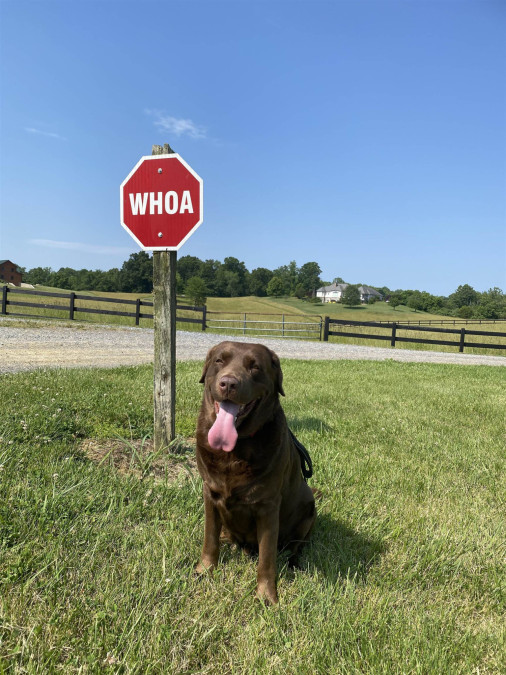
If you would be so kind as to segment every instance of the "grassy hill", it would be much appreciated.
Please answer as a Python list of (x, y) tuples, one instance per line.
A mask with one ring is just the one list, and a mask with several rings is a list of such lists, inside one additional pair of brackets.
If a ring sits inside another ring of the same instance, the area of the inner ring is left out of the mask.
[(442, 319), (441, 315), (437, 315), (413, 310), (404, 306), (399, 306), (394, 310), (387, 302), (379, 302), (372, 305), (362, 305), (350, 308), (338, 303), (331, 303), (319, 304), (307, 302), (296, 298), (289, 297), (273, 299), (269, 298), (262, 299), (276, 307), (278, 311), (288, 313), (327, 316), (338, 319), (358, 321), (418, 321), (422, 319)]

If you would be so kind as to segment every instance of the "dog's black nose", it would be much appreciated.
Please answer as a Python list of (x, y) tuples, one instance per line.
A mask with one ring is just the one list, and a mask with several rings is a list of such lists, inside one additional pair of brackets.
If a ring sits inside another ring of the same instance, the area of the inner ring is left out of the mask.
[(232, 376), (222, 376), (219, 380), (218, 385), (221, 393), (224, 397), (228, 397), (228, 396), (236, 391), (238, 383), (239, 383), (238, 379)]

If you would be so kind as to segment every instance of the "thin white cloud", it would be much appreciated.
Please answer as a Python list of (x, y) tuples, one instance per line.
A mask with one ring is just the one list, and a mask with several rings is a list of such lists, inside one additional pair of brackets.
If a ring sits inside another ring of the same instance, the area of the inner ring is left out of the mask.
[(163, 131), (173, 134), (178, 138), (185, 135), (196, 140), (200, 140), (207, 137), (207, 129), (204, 127), (195, 123), (190, 119), (178, 118), (165, 114), (157, 110), (145, 110), (146, 114), (154, 118), (154, 125)]
[(114, 246), (106, 246), (90, 244), (78, 242), (71, 242), (42, 239), (30, 239), (29, 244), (50, 248), (70, 250), (101, 255), (131, 254), (131, 248)]
[(41, 135), (46, 137), (53, 138), (60, 140), (67, 140), (66, 138), (57, 133), (44, 131), (36, 128), (30, 127), (25, 127), (25, 131), (29, 133), (34, 134)]

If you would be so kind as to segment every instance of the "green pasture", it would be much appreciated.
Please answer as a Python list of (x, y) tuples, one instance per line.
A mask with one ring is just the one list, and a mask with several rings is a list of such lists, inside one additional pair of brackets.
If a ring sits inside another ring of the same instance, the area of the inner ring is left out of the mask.
[(229, 547), (223, 547), (215, 576), (198, 581), (192, 574), (202, 544), (203, 512), (200, 480), (194, 470), (192, 441), (201, 394), (201, 363), (178, 363), (177, 445), (154, 457), (147, 438), (152, 432), (152, 369), (148, 366), (102, 370), (45, 370), (1, 377), (0, 440), (0, 673), (186, 673), (247, 674), (382, 673), (389, 674), (503, 673), (505, 660), (505, 528), (504, 375), (503, 368), (386, 362), (284, 362), (286, 397), (283, 402), (291, 428), (311, 452), (316, 473), (309, 483), (322, 491), (315, 531), (302, 556), (300, 569), (289, 570), (284, 555), (278, 556), (280, 607), (268, 609), (254, 599), (256, 561)]

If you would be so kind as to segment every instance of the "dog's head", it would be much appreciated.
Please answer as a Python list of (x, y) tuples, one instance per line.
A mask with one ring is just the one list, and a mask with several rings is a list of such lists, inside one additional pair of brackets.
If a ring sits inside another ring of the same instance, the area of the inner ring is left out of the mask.
[(232, 451), (238, 438), (238, 429), (241, 428), (241, 434), (252, 435), (260, 429), (272, 415), (280, 394), (284, 395), (282, 383), (283, 377), (279, 359), (275, 353), (263, 345), (232, 342), (222, 342), (208, 351), (200, 382), (205, 384), (204, 400), (212, 407), (211, 413), (216, 418), (209, 432), (208, 439), (211, 448)]

